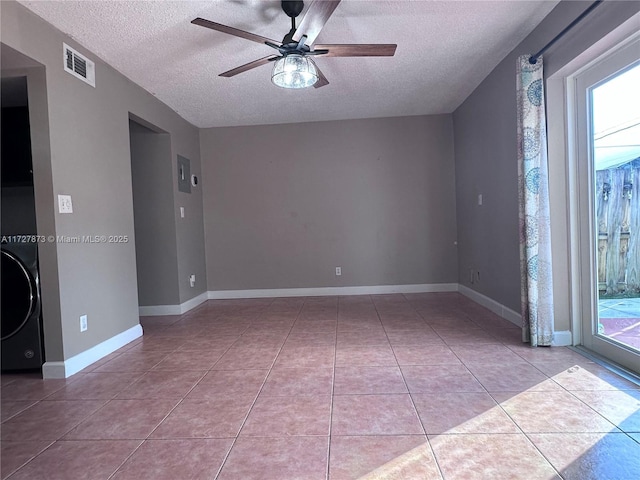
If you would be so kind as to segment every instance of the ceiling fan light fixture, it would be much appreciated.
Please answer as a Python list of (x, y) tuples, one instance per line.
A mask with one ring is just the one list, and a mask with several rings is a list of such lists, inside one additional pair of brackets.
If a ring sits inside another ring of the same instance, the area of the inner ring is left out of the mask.
[(315, 64), (312, 59), (300, 54), (288, 54), (276, 60), (273, 68), (271, 80), (277, 86), (284, 88), (299, 89), (313, 86), (318, 80), (319, 76)]

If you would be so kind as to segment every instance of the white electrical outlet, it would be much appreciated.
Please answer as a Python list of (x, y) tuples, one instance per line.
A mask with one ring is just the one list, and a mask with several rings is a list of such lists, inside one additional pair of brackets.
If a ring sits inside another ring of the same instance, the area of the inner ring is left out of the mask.
[(184, 218), (185, 216), (185, 209), (184, 207), (180, 207), (180, 214), (181, 218)]
[(58, 195), (59, 212), (62, 213), (73, 213), (72, 200), (70, 195)]
[(478, 194), (477, 201), (478, 205), (481, 206), (483, 205), (483, 194)]
[(337, 267), (336, 266), (335, 271), (336, 276), (341, 276), (341, 267)]
[(80, 331), (82, 332), (87, 331), (88, 327), (88, 317), (86, 314), (80, 316)]
[(190, 285), (191, 287), (195, 287), (196, 282), (196, 278), (195, 274), (191, 274), (189, 278)]

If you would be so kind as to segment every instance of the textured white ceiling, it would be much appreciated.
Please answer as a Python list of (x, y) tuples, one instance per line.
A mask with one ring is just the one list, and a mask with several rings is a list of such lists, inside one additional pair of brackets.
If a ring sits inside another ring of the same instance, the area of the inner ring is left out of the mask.
[(265, 65), (231, 78), (218, 77), (219, 73), (273, 53), (269, 47), (190, 24), (191, 19), (201, 17), (278, 40), (288, 32), (291, 22), (281, 10), (279, 1), (250, 0), (184, 1), (19, 1), (65, 33), (161, 100), (197, 127), (229, 126), (446, 113), (454, 111), (482, 80), (557, 4), (558, 0), (516, 1), (409, 1), (343, 0), (318, 37), (317, 43), (398, 43), (395, 57), (371, 58), (317, 58), (317, 63), (330, 82), (328, 86), (295, 91), (278, 88), (270, 82), (271, 66)]

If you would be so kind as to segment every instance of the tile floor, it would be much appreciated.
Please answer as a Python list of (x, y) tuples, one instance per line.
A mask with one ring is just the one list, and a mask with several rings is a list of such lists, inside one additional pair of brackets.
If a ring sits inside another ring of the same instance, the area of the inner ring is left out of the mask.
[(221, 480), (460, 479), (523, 479), (630, 480), (640, 478), (640, 388), (566, 348), (531, 348), (520, 342), (520, 329), (456, 293), (212, 301), (183, 316), (142, 318), (145, 336), (67, 380), (42, 380), (32, 375), (2, 375), (2, 478), (62, 480), (89, 479), (217, 479)]

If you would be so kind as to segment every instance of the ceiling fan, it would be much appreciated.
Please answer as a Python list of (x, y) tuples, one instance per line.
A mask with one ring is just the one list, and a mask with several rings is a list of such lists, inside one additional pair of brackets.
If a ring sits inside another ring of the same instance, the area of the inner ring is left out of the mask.
[(339, 4), (341, 0), (315, 0), (296, 28), (296, 18), (304, 9), (304, 2), (296, 0), (281, 0), (284, 13), (291, 18), (291, 28), (281, 42), (201, 18), (194, 19), (191, 23), (269, 46), (278, 51), (280, 55), (272, 54), (220, 74), (223, 77), (231, 77), (268, 63), (275, 62), (272, 74), (272, 83), (285, 88), (302, 88), (313, 86), (317, 89), (330, 83), (311, 58), (312, 56), (345, 57), (394, 56), (397, 44), (313, 44), (324, 26)]

